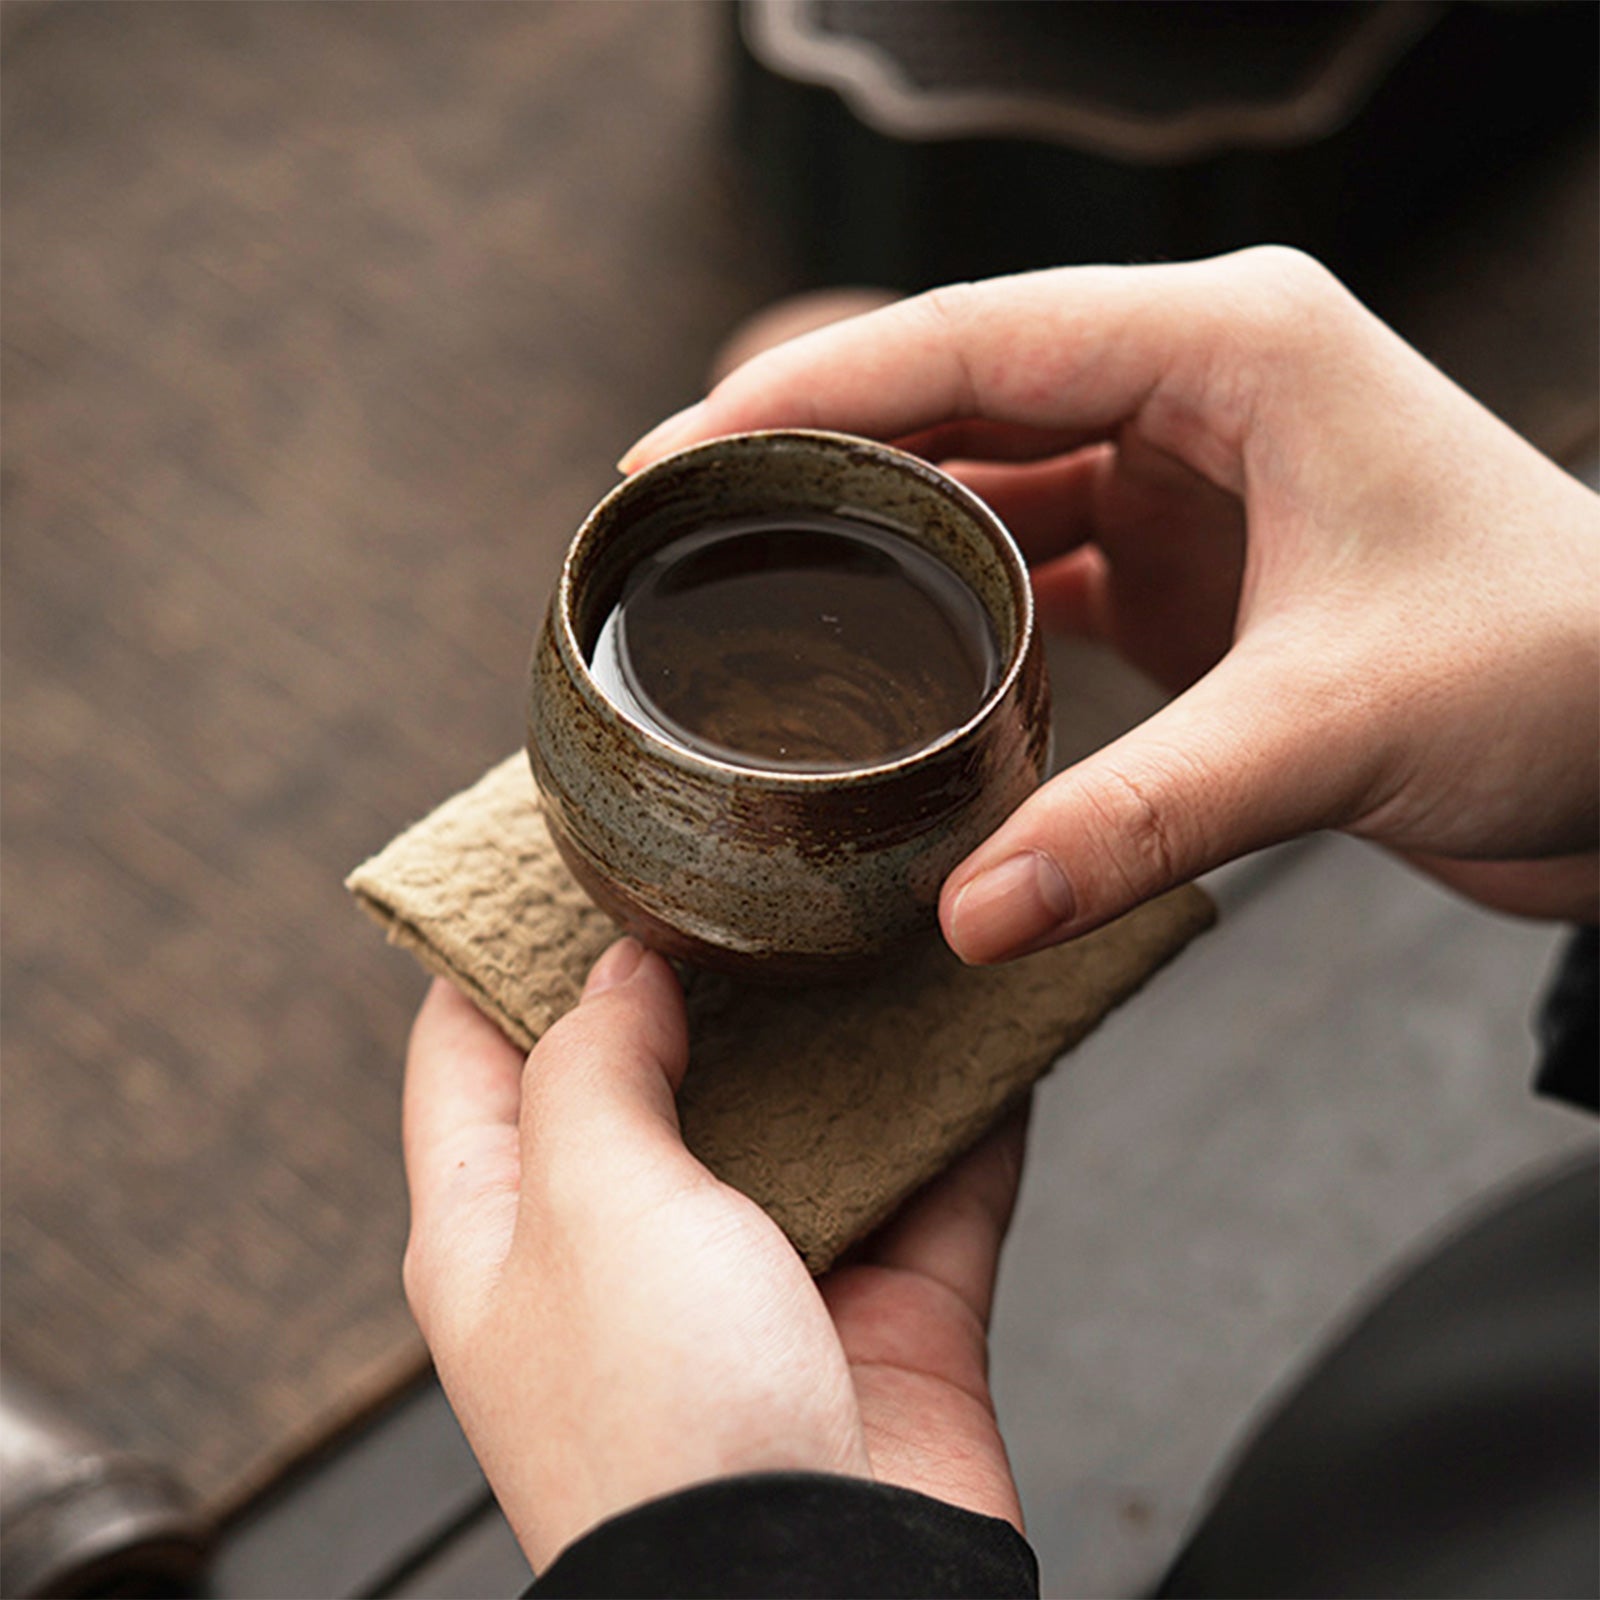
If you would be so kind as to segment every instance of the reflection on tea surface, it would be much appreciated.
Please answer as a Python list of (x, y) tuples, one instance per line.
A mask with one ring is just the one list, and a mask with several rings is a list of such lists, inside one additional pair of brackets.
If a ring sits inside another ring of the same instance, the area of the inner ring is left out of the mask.
[(798, 772), (838, 771), (878, 764), (914, 752), (970, 719), (996, 684), (1000, 662), (994, 628), (978, 597), (944, 564), (900, 534), (846, 517), (804, 513), (752, 518), (701, 528), (669, 543), (633, 572), (598, 636), (589, 665), (600, 686), (625, 711), (674, 743), (735, 765)]

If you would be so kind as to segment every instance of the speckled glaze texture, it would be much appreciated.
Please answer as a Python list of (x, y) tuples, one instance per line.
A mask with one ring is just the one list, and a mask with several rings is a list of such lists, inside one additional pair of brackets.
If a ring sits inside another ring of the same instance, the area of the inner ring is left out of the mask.
[[(1024, 561), (994, 513), (961, 486), (916, 457), (865, 440), (812, 431), (775, 431), (727, 437), (669, 457), (620, 485), (591, 513), (572, 544), (533, 656), (527, 746), (552, 837), (574, 875), (598, 904), (656, 948), (696, 963), (775, 981), (801, 981), (863, 973), (932, 925), (943, 877), (1038, 785), (1048, 762), (1049, 692)], [(980, 597), (995, 626), (1004, 664), (1000, 681), (972, 719), (925, 749), (886, 764), (839, 773), (765, 772), (726, 764), (678, 747), (627, 717), (598, 687), (585, 661), (630, 569), (674, 537), (714, 520), (785, 510), (856, 514), (896, 529), (950, 565)]]

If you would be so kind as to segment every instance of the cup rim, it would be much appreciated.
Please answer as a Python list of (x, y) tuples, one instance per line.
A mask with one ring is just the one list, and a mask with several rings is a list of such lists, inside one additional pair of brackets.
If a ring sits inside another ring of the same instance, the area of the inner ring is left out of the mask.
[[(1026, 561), (1004, 521), (980, 496), (925, 459), (881, 441), (837, 431), (811, 428), (781, 427), (724, 433), (673, 452), (617, 483), (586, 515), (565, 555), (557, 584), (554, 611), (558, 647), (582, 693), (678, 768), (728, 781), (752, 782), (771, 790), (805, 792), (822, 787), (834, 789), (874, 782), (913, 770), (975, 735), (1013, 690), (1028, 658), (1035, 633), (1035, 604)], [(576, 565), (605, 520), (643, 482), (691, 458), (720, 448), (789, 440), (871, 454), (912, 475), (954, 503), (988, 533), (1012, 574), (1014, 591), (1021, 599), (1016, 637), (1004, 671), (971, 716), (932, 741), (891, 760), (863, 766), (821, 771), (797, 771), (724, 761), (677, 744), (631, 714), (608, 695), (593, 676), (577, 637), (573, 616)]]

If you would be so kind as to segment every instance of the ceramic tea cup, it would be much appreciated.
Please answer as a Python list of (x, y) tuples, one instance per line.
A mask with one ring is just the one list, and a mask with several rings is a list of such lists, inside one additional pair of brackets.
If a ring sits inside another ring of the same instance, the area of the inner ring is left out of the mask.
[[(649, 945), (691, 962), (779, 982), (860, 976), (933, 925), (943, 878), (1039, 784), (1049, 759), (1049, 689), (1025, 562), (1001, 522), (977, 497), (921, 459), (871, 441), (817, 431), (785, 430), (727, 436), (671, 455), (620, 484), (589, 514), (570, 547), (533, 657), (528, 718), (528, 750), (550, 832), (570, 870), (597, 903)], [(978, 601), (994, 636), (993, 682), (969, 716), (908, 753), (842, 770), (798, 771), (721, 758), (669, 736), (592, 670), (598, 640), (635, 570), (687, 533), (777, 515), (849, 518), (900, 535), (942, 563)]]

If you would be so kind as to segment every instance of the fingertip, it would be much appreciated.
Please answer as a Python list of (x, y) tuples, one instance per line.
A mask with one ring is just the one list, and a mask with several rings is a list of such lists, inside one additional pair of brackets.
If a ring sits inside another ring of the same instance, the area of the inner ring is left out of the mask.
[(644, 946), (633, 936), (625, 936), (614, 943), (606, 950), (591, 969), (583, 992), (586, 999), (627, 982), (638, 969), (645, 954)]
[(1033, 1108), (1033, 1090), (1031, 1086), (1017, 1100), (983, 1142), (992, 1154), (988, 1157), (999, 1165), (1005, 1192), (1009, 1197), (1008, 1206), (1014, 1204), (1024, 1167)]
[(647, 946), (641, 946), (642, 952), (635, 974), (638, 981), (649, 984), (659, 991), (665, 991), (676, 1001), (681, 1002), (683, 998), (683, 988), (671, 963), (660, 953)]
[(687, 1023), (681, 986), (669, 962), (630, 934), (617, 940), (597, 961), (588, 978), (576, 1012), (590, 1018), (581, 1029), (592, 1038), (605, 1037), (621, 1055), (638, 1045), (659, 1062), (676, 1088), (687, 1063)]
[(1022, 849), (995, 864), (971, 873), (947, 892), (941, 903), (941, 925), (950, 948), (966, 964), (988, 964), (1031, 952), (1064, 936), (1077, 912), (1077, 899), (1067, 877), (1053, 857), (1038, 849)]
[(1046, 632), (1071, 634), (1104, 643), (1108, 638), (1107, 593), (1110, 572), (1103, 552), (1094, 546), (1086, 546), (1032, 569), (1031, 578), (1037, 618)]
[(660, 954), (632, 935), (624, 935), (612, 944), (598, 959), (588, 975), (581, 998), (587, 1001), (607, 992), (640, 982), (681, 996), (681, 987), (670, 963)]
[(443, 978), (435, 977), (430, 983), (412, 1020), (408, 1036), (407, 1061), (411, 1062), (422, 1052), (426, 1051), (441, 1031), (449, 1027), (461, 997), (455, 987)]
[(455, 984), (441, 976), (434, 976), (430, 981), (419, 1009), (419, 1016), (448, 1012), (467, 1002)]
[(702, 399), (669, 416), (650, 430), (624, 452), (617, 462), (617, 470), (625, 475), (630, 475), (676, 449), (694, 442), (702, 427), (706, 409), (706, 402)]
[(433, 977), (413, 1021), (410, 1036), (410, 1051), (456, 1048), (522, 1054), (496, 1022), (484, 1013), (477, 1003), (448, 978)]

